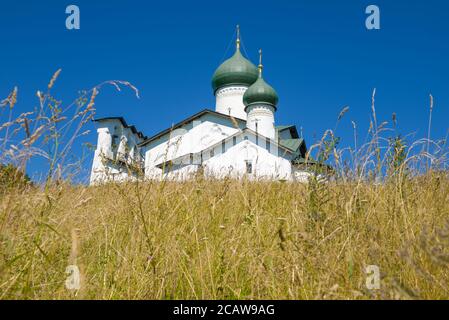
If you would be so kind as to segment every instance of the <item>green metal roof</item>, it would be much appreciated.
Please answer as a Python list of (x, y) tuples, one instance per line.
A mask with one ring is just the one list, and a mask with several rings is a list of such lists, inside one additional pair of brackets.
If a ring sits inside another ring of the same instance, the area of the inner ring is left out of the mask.
[(215, 93), (219, 88), (230, 85), (244, 85), (249, 86), (253, 84), (258, 78), (258, 70), (256, 66), (247, 59), (240, 53), (240, 49), (237, 47), (235, 54), (229, 59), (222, 63), (215, 72), (212, 79), (212, 86)]
[(275, 126), (275, 128), (278, 132), (279, 130), (279, 132), (292, 127), (296, 127), (293, 125), (278, 125), (280, 126)]
[(280, 138), (281, 134), (280, 133), (287, 130), (290, 132), (291, 138), (292, 139), (299, 139), (300, 137), (298, 133), (295, 125), (280, 125), (275, 127), (276, 133)]
[(256, 82), (251, 85), (245, 93), (243, 97), (243, 101), (245, 106), (247, 107), (252, 104), (263, 103), (268, 103), (276, 108), (279, 99), (277, 94), (275, 90), (269, 85), (265, 82), (260, 71), (259, 73), (259, 77)]
[(293, 151), (297, 151), (300, 147), (304, 140), (300, 138), (298, 139), (286, 139), (280, 140), (280, 144), (285, 147)]
[[(294, 125), (277, 125), (279, 126), (275, 126), (276, 134), (279, 138), (279, 143), (286, 148), (290, 150), (291, 150), (297, 154), (298, 158), (304, 157), (307, 151), (307, 148), (304, 139), (299, 137), (297, 131), (296, 126)], [(288, 129), (291, 135), (291, 138), (287, 139), (281, 139), (280, 136), (280, 132), (284, 131)]]

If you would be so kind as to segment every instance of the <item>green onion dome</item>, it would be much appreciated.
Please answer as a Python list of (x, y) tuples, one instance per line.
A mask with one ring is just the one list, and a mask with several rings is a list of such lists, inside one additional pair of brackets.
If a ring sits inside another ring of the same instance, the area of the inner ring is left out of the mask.
[(257, 67), (247, 59), (240, 53), (239, 44), (237, 47), (235, 54), (230, 58), (221, 64), (215, 72), (212, 78), (212, 85), (214, 92), (221, 88), (225, 86), (234, 85), (240, 85), (249, 86), (253, 84), (258, 78), (258, 74)]
[(269, 85), (265, 82), (262, 76), (262, 68), (260, 65), (259, 70), (259, 76), (256, 82), (250, 86), (243, 96), (243, 101), (246, 108), (250, 105), (258, 103), (265, 104), (270, 104), (276, 108), (278, 101), (278, 96), (275, 90)]

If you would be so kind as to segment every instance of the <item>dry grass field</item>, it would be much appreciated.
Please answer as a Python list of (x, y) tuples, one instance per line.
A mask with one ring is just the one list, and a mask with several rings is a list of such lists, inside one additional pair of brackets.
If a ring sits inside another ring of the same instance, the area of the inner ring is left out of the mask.
[[(354, 147), (338, 149), (337, 125), (349, 108), (344, 108), (338, 116), (334, 130), (328, 130), (310, 150), (314, 158), (333, 167), (334, 177), (325, 182), (313, 179), (307, 184), (288, 182), (259, 182), (228, 180), (215, 181), (202, 177), (183, 183), (140, 181), (91, 187), (72, 183), (69, 160), (71, 146), (85, 133), (84, 128), (95, 114), (95, 99), (104, 84), (138, 90), (126, 81), (109, 81), (83, 93), (73, 103), (65, 103), (53, 97), (51, 90), (59, 74), (58, 69), (44, 92), (37, 91), (38, 109), (15, 115), (18, 88), (0, 103), (0, 164), (14, 163), (21, 173), (36, 156), (48, 160), (48, 175), (39, 183), (24, 183), (23, 174), (11, 174), (11, 170), (0, 169), (0, 299), (449, 299), (449, 178), (446, 141), (430, 141), (433, 100), (431, 96), (428, 138), (414, 142), (402, 138), (396, 131), (396, 114), (392, 115), (392, 127), (378, 122), (375, 109), (375, 90), (372, 97), (372, 117), (367, 142), (357, 142), (357, 126), (354, 122)], [(67, 266), (78, 266), (81, 278), (79, 289), (67, 289)], [(380, 269), (380, 288), (367, 288), (367, 267), (375, 265)]]
[[(319, 299), (449, 299), (449, 180), (447, 174), (434, 173), (420, 178), (389, 182), (381, 185), (358, 183), (335, 183), (302, 185), (289, 183), (258, 183), (243, 181), (213, 181), (201, 180), (183, 183), (145, 183), (113, 184), (101, 187), (76, 187), (63, 184), (51, 187), (48, 193), (38, 189), (10, 192), (0, 198), (0, 298), (5, 299)], [(70, 291), (65, 288), (66, 266), (76, 264), (81, 273), (81, 290)], [(381, 286), (379, 290), (368, 290), (365, 286), (367, 265), (378, 265), (381, 272)]]

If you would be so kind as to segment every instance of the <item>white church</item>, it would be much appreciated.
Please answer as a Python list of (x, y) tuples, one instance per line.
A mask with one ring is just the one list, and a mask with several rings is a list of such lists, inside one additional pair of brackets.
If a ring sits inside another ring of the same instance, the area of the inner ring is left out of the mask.
[(216, 99), (215, 110), (205, 109), (148, 138), (133, 126), (129, 126), (123, 117), (110, 117), (93, 120), (97, 127), (98, 139), (90, 179), (92, 185), (113, 181), (123, 181), (143, 178), (154, 179), (186, 180), (199, 175), (219, 179), (227, 177), (240, 179), (244, 177), (256, 180), (276, 180), (305, 182), (312, 173), (309, 166), (305, 165), (306, 145), (294, 125), (276, 125), (275, 115), (278, 110), (278, 96), (275, 90), (264, 80), (261, 50), (258, 68), (240, 53), (240, 37), (237, 31), (236, 49), (234, 55), (219, 66), (212, 78), (212, 88)]

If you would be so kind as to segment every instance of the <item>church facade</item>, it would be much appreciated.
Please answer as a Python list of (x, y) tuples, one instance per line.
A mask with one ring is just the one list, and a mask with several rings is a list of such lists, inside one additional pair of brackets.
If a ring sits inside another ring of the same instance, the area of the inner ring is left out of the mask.
[(261, 52), (258, 68), (240, 53), (240, 39), (237, 34), (235, 54), (221, 64), (213, 75), (212, 86), (216, 101), (215, 110), (205, 109), (163, 131), (148, 138), (133, 126), (129, 126), (123, 117), (110, 117), (93, 120), (97, 126), (98, 140), (92, 167), (90, 181), (92, 185), (112, 181), (123, 181), (141, 178), (181, 180), (189, 179), (200, 174), (206, 177), (221, 178), (229, 177), (270, 180), (306, 181), (312, 173), (297, 166), (305, 157), (307, 151), (305, 141), (299, 135), (295, 125), (278, 125), (274, 119), (278, 108), (278, 94), (264, 79)]

